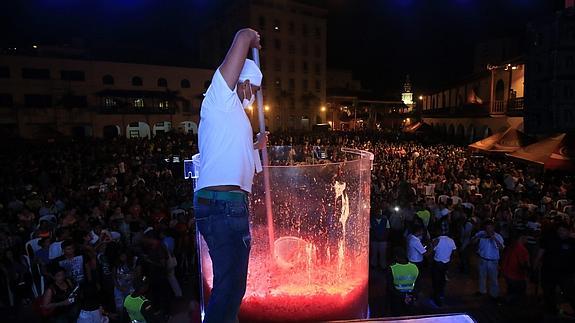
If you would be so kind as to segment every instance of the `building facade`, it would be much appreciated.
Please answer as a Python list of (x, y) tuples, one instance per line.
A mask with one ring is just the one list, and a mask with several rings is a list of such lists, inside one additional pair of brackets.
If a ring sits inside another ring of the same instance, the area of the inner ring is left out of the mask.
[(528, 44), (527, 64), (529, 68), (526, 73), (526, 98), (525, 127), (528, 133), (537, 134), (548, 134), (575, 130), (575, 9), (572, 1), (566, 1), (564, 10), (557, 11), (555, 15), (543, 20), (529, 25), (527, 34)]
[(134, 64), (78, 59), (68, 59), (3, 55), (0, 59), (0, 128), (3, 135), (33, 138), (57, 135), (109, 137), (117, 136), (138, 137), (149, 137), (160, 132), (173, 131), (196, 132), (199, 119), (199, 109), (204, 93), (214, 71), (180, 67)]
[[(399, 99), (381, 97), (374, 94), (370, 90), (363, 89), (359, 81), (354, 79), (351, 71), (330, 69), (327, 75), (327, 93), (325, 110), (327, 123), (335, 130), (341, 131), (399, 129), (405, 124), (406, 116), (402, 114), (409, 111), (409, 106)], [(408, 89), (411, 90), (411, 84)]]
[[(326, 19), (327, 13), (325, 9), (290, 0), (243, 0), (231, 2), (221, 10), (220, 17), (202, 33), (201, 59), (206, 65), (215, 69), (222, 61), (237, 30), (248, 27), (256, 30), (261, 34), (262, 49), (260, 53), (261, 67), (264, 75), (263, 82), (264, 99), (266, 107), (266, 125), (273, 130), (310, 130), (314, 124), (326, 123), (327, 117), (325, 106), (326, 100)], [(252, 125), (255, 127), (257, 123), (257, 112), (255, 108), (251, 110)]]
[(525, 63), (524, 65), (521, 58), (513, 61), (504, 62), (499, 65), (489, 65), (485, 70), (470, 77), (452, 86), (422, 97), (421, 108), (421, 119), (426, 123), (432, 126), (437, 132), (471, 142), (488, 136), (495, 132), (500, 131), (510, 126), (522, 128), (523, 124)]

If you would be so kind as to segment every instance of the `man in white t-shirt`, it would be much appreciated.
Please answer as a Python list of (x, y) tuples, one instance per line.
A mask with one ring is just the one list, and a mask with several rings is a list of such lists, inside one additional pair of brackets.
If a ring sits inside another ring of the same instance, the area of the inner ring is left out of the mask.
[(243, 29), (238, 31), (224, 61), (216, 71), (201, 106), (200, 123), (198, 131), (200, 158), (199, 176), (194, 195), (195, 214), (197, 227), (207, 244), (213, 267), (213, 289), (205, 314), (204, 323), (216, 322), (220, 323), (235, 322), (246, 287), (249, 254), (251, 246), (251, 239), (248, 214), (248, 195), (251, 191), (255, 169), (260, 167), (257, 149), (265, 148), (267, 139), (265, 135), (259, 136), (257, 142), (253, 143), (253, 132), (250, 121), (245, 111), (255, 100), (255, 93), (260, 90), (263, 75), (255, 63), (246, 58), (250, 48), (260, 48), (260, 35), (252, 29)]
[(448, 269), (452, 254), (456, 249), (455, 241), (448, 236), (441, 234), (439, 227), (436, 233), (437, 237), (433, 240), (434, 252), (434, 261), (432, 267), (432, 284), (433, 290), (432, 301), (438, 306), (442, 306), (443, 302), (445, 286), (446, 284), (446, 273)]
[(413, 230), (413, 232), (407, 236), (407, 257), (409, 261), (417, 266), (420, 274), (417, 279), (415, 285), (415, 291), (421, 291), (420, 285), (422, 274), (424, 267), (424, 255), (426, 254), (427, 250), (421, 241), (423, 237), (423, 227), (417, 225)]

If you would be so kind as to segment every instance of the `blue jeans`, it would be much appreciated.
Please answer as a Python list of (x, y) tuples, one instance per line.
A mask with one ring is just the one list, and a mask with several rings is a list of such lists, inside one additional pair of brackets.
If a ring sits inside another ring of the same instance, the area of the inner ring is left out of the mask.
[(489, 281), (489, 290), (490, 296), (495, 298), (499, 296), (498, 275), (498, 260), (487, 260), (479, 257), (479, 289), (480, 293), (485, 294), (487, 293), (487, 281)]
[(207, 244), (212, 262), (214, 275), (212, 292), (205, 312), (204, 323), (221, 323), (236, 322), (240, 305), (246, 289), (249, 255), (251, 244), (251, 239), (249, 223), (247, 198), (243, 201), (233, 201), (198, 199), (197, 196), (194, 200), (196, 222), (197, 228), (202, 235)]

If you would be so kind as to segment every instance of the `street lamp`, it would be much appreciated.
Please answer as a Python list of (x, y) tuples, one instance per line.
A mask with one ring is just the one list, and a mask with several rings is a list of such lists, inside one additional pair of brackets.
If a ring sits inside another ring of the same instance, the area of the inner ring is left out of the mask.
[(264, 111), (269, 111), (270, 108), (269, 105), (265, 105), (264, 109), (266, 110)]
[(419, 98), (419, 100), (423, 100), (423, 96), (420, 95)]
[(325, 112), (326, 111), (326, 107), (324, 106), (322, 106), (320, 110), (322, 111), (320, 112)]

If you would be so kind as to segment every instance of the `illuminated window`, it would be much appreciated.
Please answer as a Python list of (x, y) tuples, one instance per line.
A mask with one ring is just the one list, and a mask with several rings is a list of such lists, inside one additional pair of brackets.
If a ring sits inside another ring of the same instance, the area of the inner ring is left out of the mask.
[(112, 108), (117, 106), (117, 103), (114, 98), (109, 97), (105, 97), (103, 101), (103, 103), (104, 107), (108, 108)]
[(159, 102), (159, 108), (164, 109), (168, 109), (169, 107), (169, 101), (165, 100)]
[(135, 108), (143, 108), (144, 106), (144, 100), (142, 98), (138, 98), (133, 100), (133, 104)]

